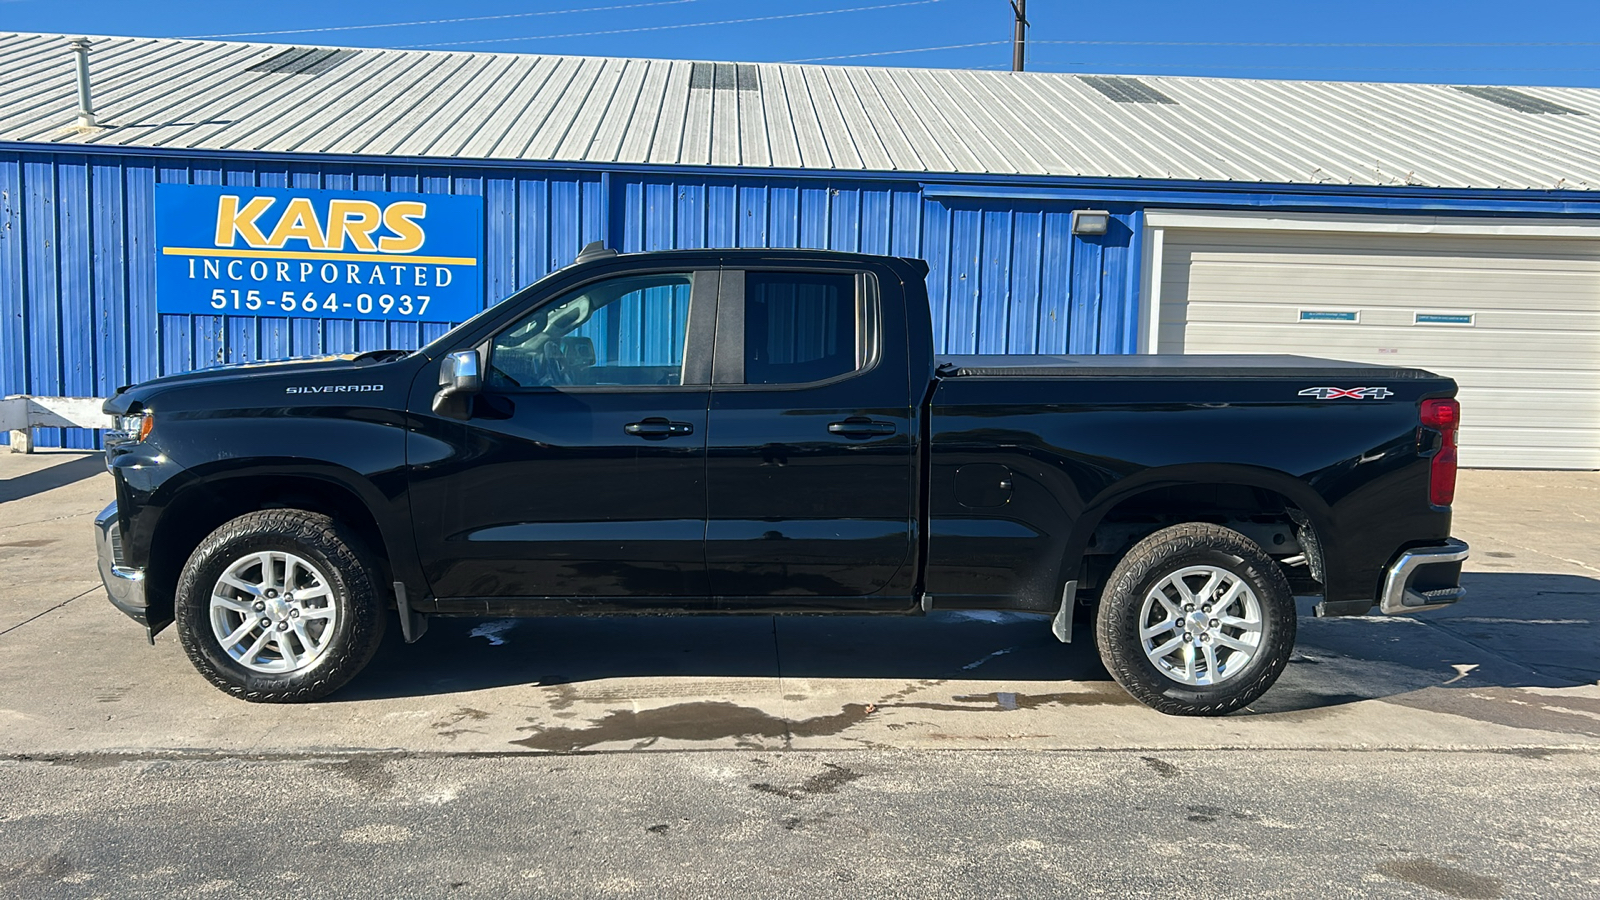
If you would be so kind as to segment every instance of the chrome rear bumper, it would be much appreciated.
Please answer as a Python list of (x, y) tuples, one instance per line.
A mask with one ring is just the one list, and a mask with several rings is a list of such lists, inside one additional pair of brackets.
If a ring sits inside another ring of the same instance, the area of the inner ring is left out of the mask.
[[(1469, 556), (1469, 546), (1464, 542), (1451, 537), (1443, 546), (1416, 548), (1403, 552), (1387, 571), (1379, 607), (1384, 614), (1404, 614), (1440, 608), (1456, 602), (1464, 596), (1465, 590), (1459, 584), (1459, 566)], [(1453, 566), (1452, 577), (1428, 578), (1428, 575), (1441, 576), (1445, 574), (1429, 568), (1438, 566)], [(1421, 588), (1417, 584), (1419, 575), (1424, 576)]]

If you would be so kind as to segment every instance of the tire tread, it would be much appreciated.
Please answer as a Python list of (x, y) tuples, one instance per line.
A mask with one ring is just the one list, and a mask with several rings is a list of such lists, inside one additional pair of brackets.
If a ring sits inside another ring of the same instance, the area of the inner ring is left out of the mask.
[[(311, 702), (322, 698), (348, 683), (373, 657), (382, 638), (386, 618), (373, 576), (378, 570), (355, 535), (327, 515), (299, 509), (269, 509), (244, 514), (223, 524), (200, 543), (184, 565), (176, 591), (176, 624), (182, 646), (195, 668), (212, 684), (230, 695), (252, 702), (281, 703)], [(351, 622), (344, 645), (331, 648), (330, 659), (306, 672), (272, 677), (253, 672), (257, 680), (269, 679), (282, 682), (282, 687), (251, 687), (223, 670), (207, 654), (199, 642), (212, 640), (209, 624), (205, 620), (208, 585), (200, 584), (201, 573), (222, 551), (237, 544), (267, 538), (297, 542), (318, 550), (335, 570), (347, 594), (346, 614)]]
[[(1216, 524), (1193, 522), (1169, 527), (1151, 534), (1132, 547), (1112, 571), (1095, 618), (1095, 637), (1101, 660), (1115, 681), (1142, 703), (1163, 714), (1187, 716), (1219, 716), (1234, 712), (1259, 698), (1278, 680), (1292, 652), (1297, 616), (1292, 591), (1280, 567), (1255, 542), (1238, 532)], [(1137, 638), (1138, 610), (1143, 598), (1139, 589), (1159, 567), (1179, 558), (1215, 551), (1238, 558), (1241, 563), (1258, 572), (1272, 596), (1259, 596), (1263, 592), (1255, 585), (1267, 625), (1265, 637), (1272, 646), (1264, 646), (1265, 664), (1242, 682), (1227, 681), (1211, 690), (1180, 685), (1153, 671)], [(1215, 700), (1199, 700), (1173, 695), (1175, 691), (1182, 693), (1216, 693)]]

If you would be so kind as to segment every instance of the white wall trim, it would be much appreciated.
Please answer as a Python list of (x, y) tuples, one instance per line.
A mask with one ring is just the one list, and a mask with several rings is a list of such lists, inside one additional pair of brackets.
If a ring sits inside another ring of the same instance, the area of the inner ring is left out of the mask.
[(1150, 228), (1147, 217), (1144, 238), (1145, 251), (1141, 275), (1141, 293), (1140, 312), (1146, 325), (1140, 336), (1138, 352), (1144, 354), (1153, 354), (1158, 351), (1159, 341), (1162, 272), (1164, 251), (1164, 228)]
[(1274, 212), (1146, 210), (1146, 228), (1218, 229), (1268, 231), (1306, 231), (1364, 233), (1600, 238), (1600, 220), (1484, 218), (1464, 216), (1396, 216), (1377, 214), (1307, 214)]

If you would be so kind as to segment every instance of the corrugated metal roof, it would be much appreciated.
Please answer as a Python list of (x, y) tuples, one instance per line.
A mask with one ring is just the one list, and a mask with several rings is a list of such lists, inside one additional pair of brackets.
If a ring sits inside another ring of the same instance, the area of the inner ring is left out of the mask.
[(91, 62), (98, 129), (77, 130), (74, 63), (63, 35), (0, 33), (0, 140), (49, 144), (462, 159), (756, 167), (805, 170), (902, 172), (915, 176), (1002, 174), (1313, 184), (1591, 190), (1600, 187), (1600, 89), (1517, 87), (1518, 97), (1441, 85), (1272, 81), (1156, 76), (1091, 80), (1068, 74), (729, 63), (376, 49), (290, 53), (284, 45), (119, 37), (95, 37)]

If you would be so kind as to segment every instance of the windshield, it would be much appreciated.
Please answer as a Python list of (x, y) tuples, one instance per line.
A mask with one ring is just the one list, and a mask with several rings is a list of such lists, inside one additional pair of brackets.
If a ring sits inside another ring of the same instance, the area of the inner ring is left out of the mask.
[(490, 306), (468, 319), (454, 326), (443, 334), (422, 346), (418, 351), (431, 357), (441, 354), (445, 347), (454, 342), (464, 330), (468, 330), (486, 316), (496, 312), (501, 304), (518, 301), (531, 292), (535, 291), (545, 279), (541, 279), (515, 292), (496, 304)]

